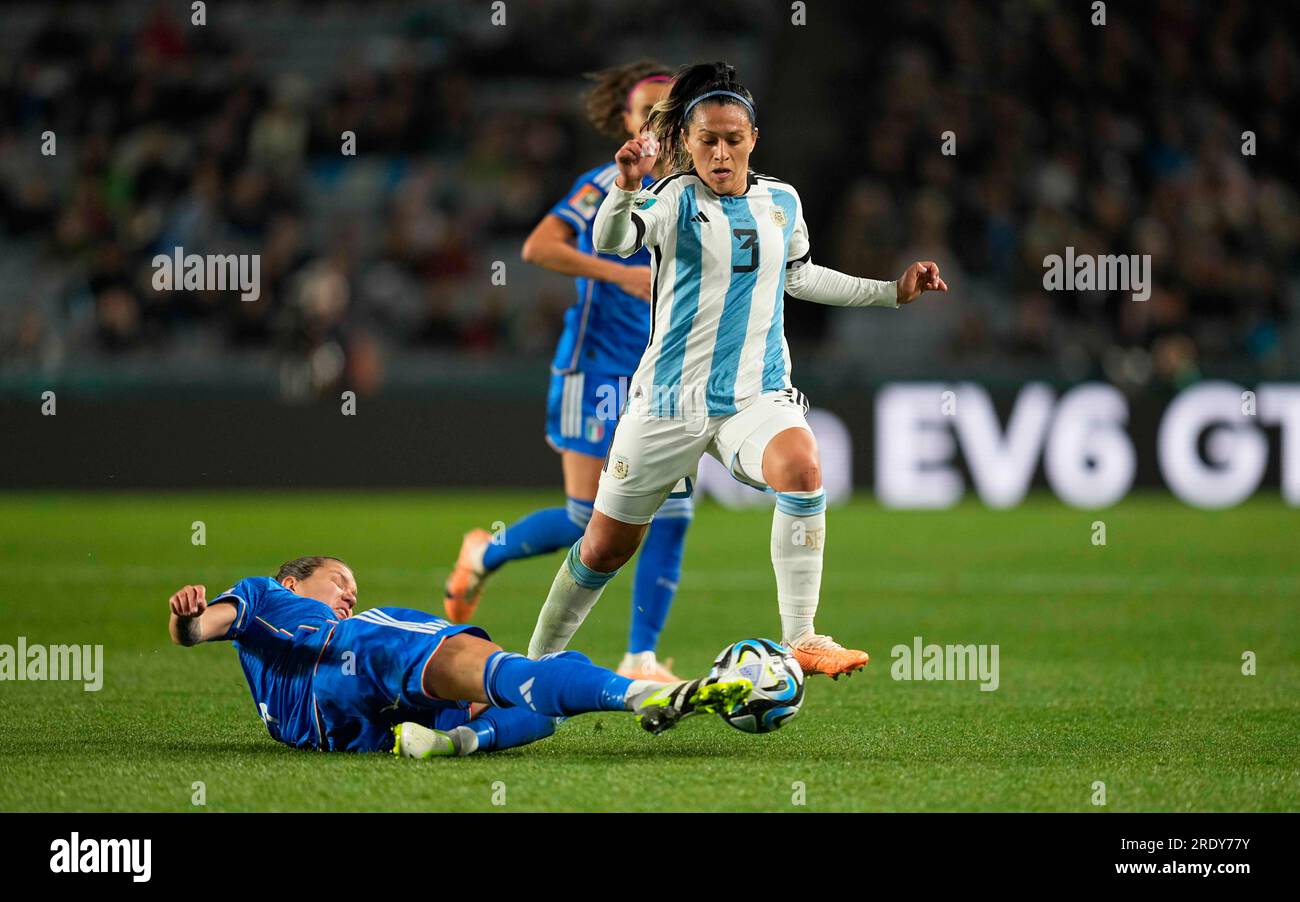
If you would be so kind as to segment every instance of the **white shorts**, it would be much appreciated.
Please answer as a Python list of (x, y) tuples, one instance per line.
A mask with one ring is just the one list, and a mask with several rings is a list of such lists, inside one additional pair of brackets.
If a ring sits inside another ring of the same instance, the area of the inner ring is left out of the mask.
[(685, 497), (692, 492), (699, 461), (705, 452), (717, 459), (739, 481), (759, 489), (768, 489), (762, 473), (762, 454), (772, 438), (789, 428), (809, 429), (805, 417), (809, 404), (801, 393), (792, 388), (762, 394), (734, 413), (723, 416), (651, 417), (632, 392), (626, 413), (619, 420), (599, 480), (595, 509), (618, 521), (631, 524), (648, 524), (667, 497)]

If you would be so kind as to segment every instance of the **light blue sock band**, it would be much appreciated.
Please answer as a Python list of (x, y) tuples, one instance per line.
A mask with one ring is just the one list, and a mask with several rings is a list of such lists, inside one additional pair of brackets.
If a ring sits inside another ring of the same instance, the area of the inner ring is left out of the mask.
[(824, 489), (819, 489), (813, 492), (776, 492), (776, 506), (777, 510), (790, 516), (803, 517), (813, 516), (824, 512), (826, 507), (825, 494)]

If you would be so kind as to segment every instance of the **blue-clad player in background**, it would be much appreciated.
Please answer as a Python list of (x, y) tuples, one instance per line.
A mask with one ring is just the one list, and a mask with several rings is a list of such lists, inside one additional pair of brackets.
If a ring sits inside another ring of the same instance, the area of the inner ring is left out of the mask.
[[(577, 278), (577, 301), (566, 313), (564, 330), (553, 358), (546, 438), (561, 455), (567, 506), (537, 510), (505, 528), (496, 544), (487, 530), (477, 529), (467, 534), (446, 587), (445, 607), (451, 620), (462, 624), (473, 618), (486, 578), (507, 562), (570, 548), (581, 538), (592, 513), (601, 470), (627, 390), (627, 383), (648, 343), (651, 319), (650, 255), (647, 249), (625, 258), (594, 252), (589, 228), (618, 170), (614, 163), (607, 163), (585, 172), (531, 233), (523, 248), (523, 260)], [(628, 647), (617, 672), (632, 679), (676, 681), (668, 663), (656, 659), (657, 643), (680, 579), (685, 537), (694, 509), (689, 495), (668, 499), (657, 512), (640, 549), (632, 595), (632, 613)], [(638, 136), (652, 108), (668, 90), (669, 69), (653, 62), (643, 61), (598, 72), (585, 104), (589, 120), (601, 133), (619, 141)], [(656, 168), (642, 180), (647, 187), (664, 174)]]
[(570, 650), (536, 660), (502, 651), (479, 627), (453, 624), (423, 611), (395, 607), (374, 608), (353, 614), (359, 591), (350, 567), (336, 558), (300, 557), (281, 566), (276, 578), (246, 577), (208, 603), (203, 585), (186, 585), (171, 596), (169, 630), (175, 644), (190, 646), (211, 640), (233, 640), (258, 714), (274, 739), (297, 748), (331, 751), (391, 751), (406, 758), (463, 755), (523, 745), (553, 734), (558, 719), (594, 711), (628, 711), (637, 714), (643, 727), (654, 734), (673, 727), (684, 715), (725, 710), (746, 700), (752, 687), (748, 680), (707, 678), (671, 684), (631, 680), (592, 664), (584, 655)]

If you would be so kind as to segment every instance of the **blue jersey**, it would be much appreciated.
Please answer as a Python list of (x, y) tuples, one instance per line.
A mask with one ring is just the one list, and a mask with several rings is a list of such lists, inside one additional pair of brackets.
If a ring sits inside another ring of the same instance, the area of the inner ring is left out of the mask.
[(259, 715), (274, 739), (296, 747), (318, 747), (319, 738), (312, 698), (313, 674), (325, 645), (338, 620), (333, 610), (321, 601), (297, 595), (267, 576), (242, 579), (212, 602), (227, 601), (237, 605), (236, 615), (224, 639), (232, 639)]
[(487, 640), (487, 632), (470, 625), (458, 625), (422, 611), (387, 607), (370, 609), (340, 621), (334, 611), (322, 602), (293, 593), (269, 577), (246, 578), (213, 600), (236, 604), (236, 616), (224, 639), (233, 639), (258, 715), (274, 739), (294, 747), (339, 751), (388, 751), (392, 746), (391, 726), (411, 720), (436, 729), (448, 730), (469, 720), (469, 702), (434, 698), (423, 690), (423, 671), (446, 639), (464, 632)]
[[(649, 303), (626, 292), (613, 283), (577, 277), (577, 302), (566, 311), (564, 328), (552, 364), (553, 372), (560, 374), (587, 372), (629, 375), (635, 371), (649, 339), (651, 318)], [(549, 211), (576, 229), (578, 251), (621, 265), (647, 267), (651, 265), (650, 251), (643, 249), (624, 259), (614, 254), (596, 254), (592, 243), (591, 228), (598, 210), (617, 174), (617, 165), (610, 163), (591, 169), (580, 177), (566, 196)], [(643, 188), (654, 182), (648, 175), (643, 180)]]

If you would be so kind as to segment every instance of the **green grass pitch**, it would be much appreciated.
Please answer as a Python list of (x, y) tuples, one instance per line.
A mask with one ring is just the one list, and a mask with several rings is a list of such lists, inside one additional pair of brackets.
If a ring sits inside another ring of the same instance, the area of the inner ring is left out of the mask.
[[(440, 762), (293, 751), (266, 736), (229, 645), (173, 648), (165, 632), (167, 596), (183, 582), (204, 582), (211, 596), (241, 576), (271, 573), (283, 559), (312, 552), (342, 556), (357, 572), (361, 607), (388, 604), (441, 610), (440, 585), (466, 528), (515, 519), (553, 494), (468, 493), (296, 494), (10, 495), (0, 500), (0, 643), (97, 643), (105, 646), (105, 683), (97, 694), (72, 683), (0, 682), (0, 810), (830, 811), (967, 810), (1300, 810), (1300, 514), (1271, 495), (1226, 512), (1198, 512), (1161, 495), (1138, 495), (1107, 512), (1077, 512), (1039, 495), (1014, 511), (990, 511), (972, 503), (948, 512), (891, 512), (865, 500), (831, 508), (819, 629), (873, 654), (868, 670), (847, 681), (810, 680), (802, 713), (775, 735), (749, 736), (702, 716), (659, 738), (644, 734), (626, 714), (590, 715), (568, 721), (551, 740), (508, 752)], [(769, 511), (733, 512), (705, 503), (689, 535), (683, 583), (660, 648), (683, 674), (699, 674), (732, 639), (779, 633), (768, 553)], [(918, 635), (935, 644), (998, 644), (1001, 687), (982, 693), (975, 682), (907, 682), (890, 679), (890, 649)], [(513, 564), (490, 582), (478, 619), (507, 649), (523, 649), (560, 558), (554, 555)], [(600, 663), (614, 664), (624, 647), (632, 565), (616, 579), (573, 643)], [(191, 544), (191, 523), (206, 525), (206, 545)], [(1106, 524), (1106, 546), (1090, 541), (1096, 519)], [(1092, 805), (1094, 781), (1105, 782), (1106, 806)], [(205, 784), (206, 808), (192, 805), (193, 783)], [(1258, 656), (1255, 676), (1241, 673), (1246, 650)]]

